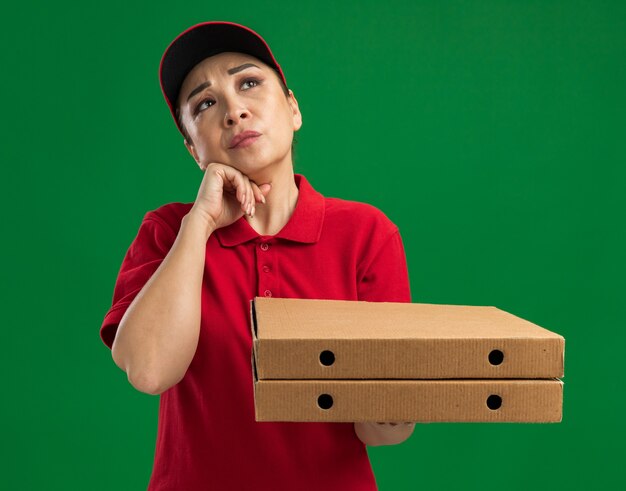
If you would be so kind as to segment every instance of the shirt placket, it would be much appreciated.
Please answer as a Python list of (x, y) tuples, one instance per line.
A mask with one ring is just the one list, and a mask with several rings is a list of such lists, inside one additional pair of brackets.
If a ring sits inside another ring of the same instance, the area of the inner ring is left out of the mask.
[(260, 240), (255, 249), (256, 250), (258, 286), (257, 295), (267, 297), (277, 296), (276, 260), (276, 243), (271, 240)]

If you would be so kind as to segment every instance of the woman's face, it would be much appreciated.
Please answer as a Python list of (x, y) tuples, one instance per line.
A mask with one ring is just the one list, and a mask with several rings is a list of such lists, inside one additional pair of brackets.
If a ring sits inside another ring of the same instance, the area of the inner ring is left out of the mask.
[[(184, 79), (178, 99), (182, 122), (192, 142), (185, 141), (186, 146), (203, 171), (210, 162), (223, 163), (234, 167), (248, 175), (268, 166), (287, 162), (291, 165), (291, 146), (294, 132), (301, 127), (302, 121), (297, 102), (291, 91), (287, 98), (275, 71), (253, 56), (234, 52), (225, 52), (207, 58), (195, 66)], [(251, 145), (231, 148), (231, 138), (244, 131), (254, 131), (261, 134)]]

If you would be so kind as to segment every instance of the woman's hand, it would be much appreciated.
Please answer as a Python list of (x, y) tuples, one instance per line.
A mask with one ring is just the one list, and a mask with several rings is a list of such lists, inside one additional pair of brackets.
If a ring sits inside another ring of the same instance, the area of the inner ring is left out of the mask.
[(415, 423), (411, 422), (403, 422), (399, 423), (393, 422), (355, 422), (354, 427), (356, 435), (367, 445), (373, 446), (388, 445), (393, 445), (401, 443), (410, 437), (413, 432)]
[(245, 214), (254, 216), (256, 203), (265, 203), (265, 197), (269, 192), (272, 186), (268, 183), (258, 185), (238, 170), (231, 166), (219, 163), (210, 163), (207, 167), (195, 202), (190, 212), (201, 217), (207, 224), (211, 231), (230, 225)]

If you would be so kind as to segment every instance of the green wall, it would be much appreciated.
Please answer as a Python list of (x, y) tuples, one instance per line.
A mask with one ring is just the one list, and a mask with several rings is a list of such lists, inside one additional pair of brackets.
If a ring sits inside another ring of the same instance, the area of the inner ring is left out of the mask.
[(192, 24), (207, 20), (228, 20), (246, 24), (264, 36), (273, 49), (300, 104), (304, 123), (298, 135), (295, 166), (322, 194), (371, 203), (385, 212), (400, 228), (405, 245), (414, 302), (497, 306), (566, 337), (563, 422), (559, 424), (475, 424), (445, 423), (418, 425), (411, 439), (398, 446), (369, 448), (380, 490), (450, 489), (479, 490), (495, 487), (509, 490), (614, 489), (624, 483), (624, 372), (619, 355), (626, 342), (624, 315), (626, 131), (626, 3), (614, 1), (294, 2), (258, 1), (223, 2), (107, 2), (90, 6), (64, 2), (20, 2), (4, 8), (0, 19), (2, 111), (3, 290), (4, 312), (2, 480), (9, 490), (145, 490), (152, 469), (159, 399), (134, 390), (99, 338), (99, 327), (110, 304), (118, 267), (146, 212), (170, 201), (194, 201), (202, 174), (185, 149), (160, 92), (157, 72), (161, 54), (173, 37)]

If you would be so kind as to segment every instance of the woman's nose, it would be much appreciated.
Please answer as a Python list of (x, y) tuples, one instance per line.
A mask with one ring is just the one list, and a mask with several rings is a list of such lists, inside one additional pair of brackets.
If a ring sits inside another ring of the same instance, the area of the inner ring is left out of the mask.
[(240, 105), (235, 103), (228, 106), (224, 116), (224, 123), (226, 127), (231, 126), (239, 123), (241, 119), (249, 118), (250, 114), (248, 110)]

